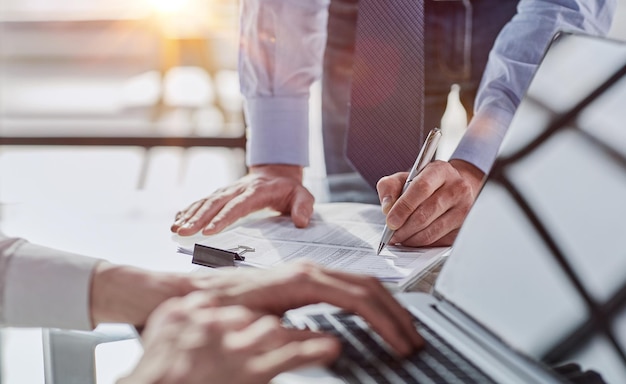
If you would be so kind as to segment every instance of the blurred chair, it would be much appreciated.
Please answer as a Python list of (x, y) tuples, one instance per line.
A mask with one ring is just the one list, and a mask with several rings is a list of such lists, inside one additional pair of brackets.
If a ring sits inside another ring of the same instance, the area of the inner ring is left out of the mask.
[(137, 335), (132, 327), (125, 325), (102, 325), (92, 332), (71, 331), (56, 329), (44, 329), (42, 333), (43, 339), (45, 384), (96, 384), (95, 349), (99, 344), (136, 338)]

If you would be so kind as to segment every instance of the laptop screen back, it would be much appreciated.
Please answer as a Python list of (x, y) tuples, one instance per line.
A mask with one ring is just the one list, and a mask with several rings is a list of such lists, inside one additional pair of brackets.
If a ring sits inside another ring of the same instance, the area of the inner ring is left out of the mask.
[(514, 118), (491, 174), (464, 225), (436, 286), (437, 293), (487, 328), (507, 343), (523, 353), (552, 365), (577, 361), (584, 369), (598, 371), (607, 382), (626, 382), (626, 45), (593, 37), (563, 34), (550, 46)]

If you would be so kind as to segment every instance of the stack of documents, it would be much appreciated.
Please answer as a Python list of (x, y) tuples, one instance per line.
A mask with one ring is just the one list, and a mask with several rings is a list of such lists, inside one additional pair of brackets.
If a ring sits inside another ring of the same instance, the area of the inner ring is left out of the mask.
[[(384, 217), (379, 206), (359, 203), (329, 203), (316, 205), (314, 214), (308, 227), (303, 229), (295, 228), (289, 216), (274, 216), (248, 221), (222, 233), (202, 239), (199, 244), (225, 250), (234, 250), (243, 247), (254, 248), (253, 252), (249, 251), (244, 254), (245, 260), (236, 262), (239, 266), (250, 266), (262, 268), (270, 268), (293, 260), (306, 259), (331, 269), (347, 272), (374, 276), (385, 282), (397, 283), (400, 289), (416, 279), (425, 271), (438, 262), (450, 249), (446, 247), (424, 248), (412, 248), (396, 246), (387, 246), (379, 256), (376, 253), (384, 226)], [(192, 254), (192, 248), (180, 247), (179, 252)]]

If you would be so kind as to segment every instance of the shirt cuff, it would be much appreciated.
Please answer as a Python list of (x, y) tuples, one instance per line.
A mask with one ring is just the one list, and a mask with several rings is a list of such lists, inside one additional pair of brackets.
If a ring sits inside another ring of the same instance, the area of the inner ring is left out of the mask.
[(4, 299), (4, 319), (7, 325), (31, 327), (49, 327), (69, 329), (88, 330), (93, 329), (90, 313), (90, 293), (92, 272), (100, 260), (26, 243), (19, 247), (9, 260), (5, 276)]
[(247, 134), (247, 164), (251, 166), (265, 164), (287, 164), (305, 166), (309, 166), (309, 154), (308, 141), (309, 137), (308, 120), (308, 113), (309, 103), (308, 96), (299, 98), (274, 97), (246, 99), (245, 111), (249, 127)]
[(514, 112), (509, 111), (496, 107), (486, 107), (476, 113), (468, 126), (467, 131), (452, 155), (450, 159), (459, 159), (473, 164), (487, 175), (494, 163), (502, 141), (512, 119)]

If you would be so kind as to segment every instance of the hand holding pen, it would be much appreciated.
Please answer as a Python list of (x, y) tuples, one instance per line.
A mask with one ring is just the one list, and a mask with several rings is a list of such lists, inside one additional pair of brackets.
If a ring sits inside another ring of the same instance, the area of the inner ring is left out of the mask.
[[(435, 128), (430, 131), (422, 147), (412, 168), (411, 169), (402, 189), (402, 194), (406, 191), (412, 181), (432, 160), (435, 154), (441, 135), (441, 131), (439, 128)], [(381, 252), (391, 239), (395, 231), (390, 229), (387, 225), (385, 225), (380, 243), (378, 248), (377, 255)]]

